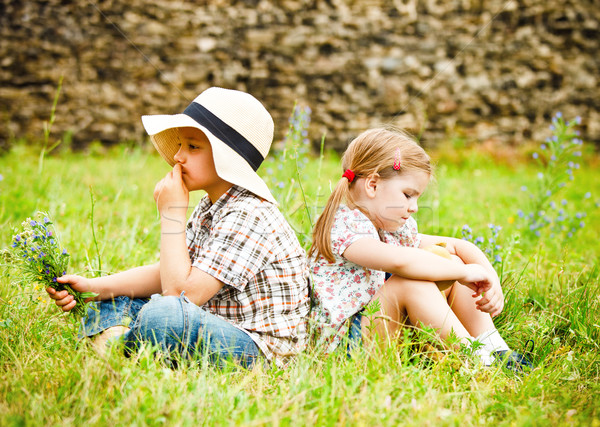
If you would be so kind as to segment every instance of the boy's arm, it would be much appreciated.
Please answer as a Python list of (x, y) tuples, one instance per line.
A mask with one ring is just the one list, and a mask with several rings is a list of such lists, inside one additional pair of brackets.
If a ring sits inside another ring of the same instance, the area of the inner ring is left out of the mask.
[[(111, 275), (89, 279), (78, 275), (66, 275), (58, 278), (56, 282), (67, 284), (73, 289), (80, 292), (93, 292), (99, 294), (93, 299), (98, 300), (105, 300), (120, 296), (127, 296), (131, 298), (145, 298), (161, 291), (159, 268), (158, 264), (138, 267), (122, 272)], [(68, 294), (67, 290), (61, 291), (57, 291), (52, 288), (46, 288), (48, 294), (63, 311), (68, 311), (75, 307), (76, 303), (72, 295)]]
[[(195, 304), (202, 305), (215, 295), (224, 285), (223, 283), (212, 276), (197, 268), (192, 267), (185, 236), (185, 227), (182, 229), (178, 222), (173, 223), (173, 219), (161, 217), (161, 245), (160, 278), (163, 295), (171, 295), (178, 296), (183, 292)], [(185, 217), (183, 222), (185, 226)]]
[(494, 316), (498, 314), (502, 311), (504, 304), (504, 298), (499, 277), (486, 255), (474, 244), (465, 240), (449, 237), (420, 234), (421, 240), (420, 246), (421, 248), (443, 242), (446, 244), (446, 248), (450, 253), (459, 257), (465, 264), (479, 264), (487, 270), (493, 279), (492, 282), (492, 288), (479, 300), (475, 303), (481, 311), (487, 312)]
[(344, 251), (343, 256), (350, 261), (359, 265), (372, 269), (381, 270), (414, 280), (424, 280), (436, 282), (450, 280), (458, 281), (474, 290), (477, 296), (491, 287), (491, 278), (488, 272), (480, 266), (475, 264), (460, 264), (423, 250), (417, 248), (392, 246), (373, 238), (361, 238), (354, 242)]
[(186, 217), (189, 200), (189, 193), (182, 180), (180, 164), (176, 164), (171, 172), (157, 184), (154, 195), (160, 215), (161, 227), (160, 260), (160, 281), (163, 295), (179, 296), (184, 291), (189, 300), (198, 305), (202, 305), (216, 294), (225, 284), (197, 268), (192, 267), (186, 240)]

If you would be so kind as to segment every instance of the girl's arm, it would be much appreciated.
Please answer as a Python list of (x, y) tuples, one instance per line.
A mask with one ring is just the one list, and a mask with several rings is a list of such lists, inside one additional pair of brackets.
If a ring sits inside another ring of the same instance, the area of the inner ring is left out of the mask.
[(484, 253), (474, 244), (465, 240), (449, 237), (420, 234), (421, 239), (420, 248), (444, 242), (446, 245), (446, 249), (453, 255), (455, 255), (462, 259), (467, 264), (475, 263), (480, 265), (487, 269), (492, 274), (497, 277), (497, 275), (493, 267)]
[(421, 249), (408, 247), (398, 247), (385, 243), (373, 238), (361, 238), (350, 245), (344, 252), (343, 257), (356, 264), (372, 269), (384, 271), (410, 279), (436, 282), (449, 280), (458, 281), (476, 291), (477, 296), (490, 288), (492, 278), (486, 270), (477, 264), (461, 264), (441, 257)]
[(465, 264), (478, 264), (485, 268), (493, 279), (491, 289), (479, 300), (476, 303), (480, 310), (489, 313), (493, 316), (497, 315), (502, 311), (504, 304), (504, 298), (499, 278), (495, 270), (485, 254), (474, 244), (465, 240), (455, 238), (440, 236), (436, 236), (421, 234), (421, 241), (420, 246), (421, 248), (443, 242), (446, 244), (446, 249), (453, 255), (457, 255)]

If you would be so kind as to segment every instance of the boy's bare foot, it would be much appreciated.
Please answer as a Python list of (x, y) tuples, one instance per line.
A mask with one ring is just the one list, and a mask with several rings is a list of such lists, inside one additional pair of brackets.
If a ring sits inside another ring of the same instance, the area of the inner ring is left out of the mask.
[(115, 337), (120, 336), (124, 334), (130, 330), (130, 328), (123, 326), (113, 326), (94, 336), (91, 340), (91, 344), (94, 350), (101, 356), (105, 356), (107, 349), (107, 344), (108, 340)]

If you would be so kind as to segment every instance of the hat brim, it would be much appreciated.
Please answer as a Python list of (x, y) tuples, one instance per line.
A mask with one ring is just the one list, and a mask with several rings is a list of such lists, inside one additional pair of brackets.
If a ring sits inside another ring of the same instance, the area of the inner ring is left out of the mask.
[(154, 146), (161, 156), (171, 166), (175, 165), (174, 157), (179, 149), (179, 140), (177, 128), (184, 127), (191, 127), (201, 130), (207, 137), (211, 145), (216, 172), (223, 180), (247, 189), (262, 198), (275, 204), (277, 203), (263, 180), (242, 157), (203, 126), (190, 117), (184, 114), (177, 114), (173, 115), (148, 115), (142, 116), (142, 123)]

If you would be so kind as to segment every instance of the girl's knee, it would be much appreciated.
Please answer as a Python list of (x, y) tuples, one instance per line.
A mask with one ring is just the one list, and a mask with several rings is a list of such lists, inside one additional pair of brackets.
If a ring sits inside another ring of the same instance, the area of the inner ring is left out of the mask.
[(396, 295), (405, 295), (409, 296), (422, 295), (426, 295), (435, 292), (440, 293), (435, 283), (430, 281), (409, 279), (394, 275), (392, 277), (384, 283), (385, 292), (391, 292)]

